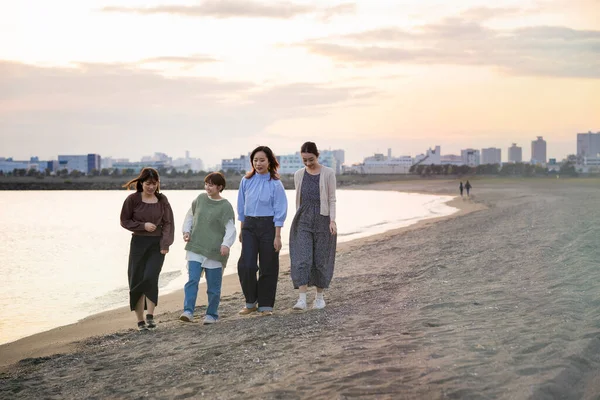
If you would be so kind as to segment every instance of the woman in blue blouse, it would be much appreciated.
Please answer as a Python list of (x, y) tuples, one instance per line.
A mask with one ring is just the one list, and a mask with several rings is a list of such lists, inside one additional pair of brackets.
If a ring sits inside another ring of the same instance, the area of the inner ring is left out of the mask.
[(287, 200), (285, 191), (277, 172), (279, 164), (271, 149), (266, 146), (260, 146), (253, 150), (250, 158), (253, 169), (241, 180), (237, 203), (238, 218), (241, 223), (239, 239), (242, 245), (241, 255), (238, 264), (238, 273), (241, 285), (246, 301), (246, 306), (238, 313), (242, 315), (248, 315), (256, 311), (261, 315), (265, 316), (272, 315), (276, 292), (279, 269), (279, 252), (282, 246), (281, 235), (281, 230), (287, 214)]

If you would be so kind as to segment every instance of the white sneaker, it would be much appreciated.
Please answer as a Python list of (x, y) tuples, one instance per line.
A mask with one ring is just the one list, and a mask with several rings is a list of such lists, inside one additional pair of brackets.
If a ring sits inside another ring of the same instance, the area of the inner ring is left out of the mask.
[(324, 309), (326, 304), (323, 298), (316, 298), (313, 303), (313, 309)]
[(301, 311), (305, 311), (307, 308), (307, 306), (306, 301), (299, 299), (295, 305), (293, 306), (293, 310)]
[(217, 322), (217, 319), (210, 315), (206, 315), (203, 320), (203, 324), (206, 325), (213, 324)]
[(188, 322), (192, 322), (193, 320), (193, 314), (187, 311), (184, 311), (179, 318), (181, 321)]

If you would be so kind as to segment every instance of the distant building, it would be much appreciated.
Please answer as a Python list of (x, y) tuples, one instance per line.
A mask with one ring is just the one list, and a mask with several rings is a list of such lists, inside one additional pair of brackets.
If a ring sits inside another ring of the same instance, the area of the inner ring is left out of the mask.
[(190, 158), (190, 152), (186, 150), (184, 158), (178, 158), (172, 161), (172, 166), (178, 171), (182, 172), (186, 172), (192, 170), (193, 172), (204, 171), (204, 164), (202, 160), (198, 158)]
[(596, 133), (589, 132), (587, 133), (577, 133), (577, 156), (582, 157), (600, 157), (600, 132)]
[(101, 156), (97, 154), (88, 154), (88, 161), (87, 172), (85, 173), (89, 173), (94, 170), (99, 171), (101, 170)]
[(59, 170), (66, 169), (70, 172), (75, 170), (86, 174), (94, 169), (101, 170), (101, 159), (100, 155), (96, 154), (89, 154), (87, 155), (58, 155), (58, 166)]
[(485, 148), (481, 150), (481, 164), (501, 164), (501, 149), (499, 148)]
[(172, 158), (167, 155), (167, 154), (159, 152), (155, 152), (153, 156), (146, 156), (142, 157), (141, 162), (148, 162), (146, 163), (155, 162), (159, 162), (164, 164), (165, 165), (170, 166), (172, 163)]
[(537, 164), (546, 165), (547, 162), (546, 143), (542, 136), (538, 136), (536, 141), (532, 141), (531, 148), (531, 164)]
[(301, 152), (297, 152), (293, 154), (281, 155), (277, 158), (280, 165), (278, 172), (281, 174), (292, 174), (296, 172), (300, 168), (304, 167), (300, 153)]
[(101, 159), (101, 169), (111, 169), (115, 163), (128, 163), (130, 159), (126, 158), (120, 158), (104, 157), (102, 158)]
[(516, 145), (516, 143), (512, 143), (512, 145), (508, 150), (508, 162), (511, 163), (521, 163), (522, 161), (522, 148)]
[(250, 152), (246, 155), (241, 155), (240, 157), (231, 159), (222, 159), (221, 165), (221, 169), (226, 172), (229, 171), (240, 173), (242, 172), (247, 172), (251, 170)]
[(463, 165), (467, 165), (472, 167), (480, 165), (480, 151), (475, 149), (469, 149), (471, 148), (467, 149), (461, 150), (461, 157), (463, 161)]
[(435, 146), (435, 149), (428, 149), (426, 153), (417, 155), (414, 160), (414, 164), (419, 164), (432, 165), (430, 164), (441, 165), (441, 146)]
[(332, 150), (333, 156), (336, 160), (336, 174), (341, 174), (343, 171), (343, 166), (345, 162), (345, 151), (341, 149), (337, 149), (339, 150)]
[(391, 150), (389, 148), (387, 156), (381, 153), (377, 153), (372, 156), (365, 158), (363, 164), (352, 165), (352, 172), (363, 174), (408, 174), (415, 160), (410, 156), (392, 157)]
[(112, 167), (114, 169), (123, 170), (127, 169), (132, 170), (136, 173), (140, 173), (143, 168), (148, 167), (156, 169), (167, 168), (171, 166), (162, 161), (148, 161), (132, 162), (126, 161), (128, 162), (113, 162)]
[(6, 159), (0, 160), (0, 169), (3, 173), (7, 173), (12, 172), (16, 169), (23, 169), (28, 170), (29, 168), (29, 162), (25, 161), (15, 161), (11, 158)]
[[(304, 167), (300, 151), (293, 154), (282, 155), (277, 158), (280, 165), (278, 173), (282, 174), (293, 174), (299, 169)], [(320, 150), (319, 163), (335, 170), (336, 174), (341, 173), (341, 166), (338, 167), (338, 160), (335, 152), (342, 152), (342, 158), (343, 156), (343, 150), (329, 151), (331, 150)]]
[(583, 157), (582, 163), (575, 166), (577, 172), (584, 173), (600, 173), (600, 156), (595, 157)]
[(458, 166), (465, 165), (463, 157), (458, 155), (449, 154), (441, 156), (441, 160), (440, 164), (443, 165), (451, 165)]

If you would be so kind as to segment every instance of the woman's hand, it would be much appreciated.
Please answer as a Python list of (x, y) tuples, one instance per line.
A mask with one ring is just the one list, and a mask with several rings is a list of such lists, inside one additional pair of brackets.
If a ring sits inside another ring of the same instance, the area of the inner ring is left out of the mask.
[(189, 232), (185, 232), (183, 235), (183, 238), (184, 242), (189, 242), (190, 238), (190, 234)]
[(221, 246), (220, 251), (221, 256), (227, 256), (229, 253), (229, 247), (225, 246)]
[(149, 232), (154, 232), (156, 229), (156, 225), (152, 223), (148, 222), (147, 221), (144, 225), (144, 229)]
[(241, 242), (242, 244), (242, 232), (240, 232), (238, 236), (240, 244)]
[(282, 246), (282, 241), (280, 236), (276, 236), (274, 242), (274, 248), (276, 252), (279, 252), (281, 250)]
[(160, 252), (162, 255), (166, 255), (169, 251), (168, 249), (161, 249)]
[(337, 233), (337, 226), (335, 221), (330, 221), (330, 223), (329, 228), (332, 235), (338, 234)]

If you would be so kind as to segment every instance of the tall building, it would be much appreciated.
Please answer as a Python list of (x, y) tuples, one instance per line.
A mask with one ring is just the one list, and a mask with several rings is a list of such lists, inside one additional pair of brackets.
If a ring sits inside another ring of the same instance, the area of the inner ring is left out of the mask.
[(94, 170), (99, 171), (101, 170), (101, 156), (97, 154), (88, 154), (87, 157), (87, 169), (86, 173), (88, 173)]
[(598, 157), (600, 153), (600, 132), (596, 133), (592, 133), (591, 131), (587, 133), (577, 133), (577, 156), (584, 157)]
[(537, 164), (546, 165), (547, 161), (546, 142), (542, 136), (538, 136), (536, 140), (531, 142), (531, 164)]
[(345, 151), (341, 149), (337, 149), (339, 150), (332, 150), (333, 156), (335, 158), (336, 162), (336, 174), (341, 174), (342, 172), (342, 168), (345, 162)]
[(470, 149), (471, 148), (467, 149), (461, 150), (461, 157), (464, 165), (473, 166), (481, 165), (480, 164), (480, 150)]
[(508, 162), (513, 163), (521, 163), (522, 161), (522, 148), (517, 146), (516, 143), (512, 143), (512, 145), (508, 150)]
[(501, 149), (499, 148), (485, 148), (481, 150), (481, 164), (501, 164)]

